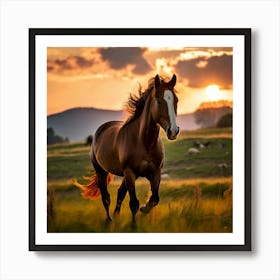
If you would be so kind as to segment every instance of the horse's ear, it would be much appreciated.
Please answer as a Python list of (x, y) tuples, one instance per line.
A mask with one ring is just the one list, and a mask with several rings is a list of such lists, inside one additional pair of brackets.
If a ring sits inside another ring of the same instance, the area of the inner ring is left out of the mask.
[(175, 86), (176, 82), (176, 76), (175, 73), (169, 83), (169, 85), (173, 88)]
[(158, 88), (160, 84), (160, 80), (159, 75), (156, 75), (155, 77), (154, 84), (155, 82), (155, 87)]

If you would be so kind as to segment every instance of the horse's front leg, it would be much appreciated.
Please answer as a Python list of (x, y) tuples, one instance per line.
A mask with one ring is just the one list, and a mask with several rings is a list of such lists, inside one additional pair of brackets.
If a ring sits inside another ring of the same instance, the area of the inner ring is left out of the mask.
[(125, 186), (126, 186), (129, 193), (130, 199), (130, 210), (131, 208), (133, 222), (135, 222), (135, 216), (139, 208), (139, 202), (136, 196), (135, 187), (135, 183), (136, 177), (134, 173), (131, 169), (126, 169), (124, 172), (124, 180)]
[(159, 196), (158, 192), (160, 183), (161, 175), (161, 170), (159, 169), (149, 178), (148, 179), (150, 182), (152, 194), (148, 202), (143, 206), (141, 206), (140, 211), (144, 213), (149, 213), (153, 207), (154, 208), (159, 202)]

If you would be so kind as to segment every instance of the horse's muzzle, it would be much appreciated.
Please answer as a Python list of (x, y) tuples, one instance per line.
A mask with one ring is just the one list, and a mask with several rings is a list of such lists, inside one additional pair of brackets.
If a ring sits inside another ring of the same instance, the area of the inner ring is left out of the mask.
[(176, 129), (171, 129), (169, 126), (166, 130), (166, 133), (169, 140), (174, 140), (176, 139), (178, 134), (179, 134), (180, 130), (180, 129), (177, 125)]

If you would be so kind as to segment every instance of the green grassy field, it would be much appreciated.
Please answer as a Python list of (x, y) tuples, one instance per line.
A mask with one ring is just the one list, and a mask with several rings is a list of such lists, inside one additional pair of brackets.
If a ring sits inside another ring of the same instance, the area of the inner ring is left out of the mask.
[[(127, 194), (122, 206), (121, 214), (110, 223), (105, 221), (105, 212), (100, 198), (94, 201), (82, 198), (80, 192), (71, 182), (75, 178), (82, 182), (82, 177), (91, 175), (92, 169), (89, 159), (89, 153), (90, 147), (82, 143), (65, 144), (48, 146), (48, 232), (55, 232), (232, 232), (232, 129), (206, 129), (189, 132), (182, 132), (176, 141), (169, 141), (162, 135), (165, 148), (165, 163), (161, 173), (165, 175), (161, 182), (159, 194), (160, 198), (159, 205), (146, 215), (138, 212), (135, 225), (131, 223), (131, 215), (129, 207), (129, 198)], [(145, 204), (150, 196), (149, 182), (141, 178), (136, 181), (137, 196), (141, 204)], [(116, 177), (108, 188), (111, 196), (111, 213), (114, 209), (116, 201), (117, 190), (121, 182), (121, 178)], [(211, 142), (207, 148), (199, 148), (199, 154), (189, 154), (188, 150), (192, 147), (194, 142), (204, 143)]]

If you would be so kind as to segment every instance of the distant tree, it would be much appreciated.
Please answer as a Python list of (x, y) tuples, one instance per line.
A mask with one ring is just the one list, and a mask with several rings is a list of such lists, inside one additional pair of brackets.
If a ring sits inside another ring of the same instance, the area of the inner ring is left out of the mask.
[(47, 136), (50, 137), (54, 137), (55, 133), (53, 128), (51, 127), (49, 128), (47, 128)]
[(91, 145), (93, 140), (93, 136), (91, 135), (89, 135), (86, 139), (86, 145)]
[(218, 120), (224, 115), (232, 112), (232, 108), (228, 107), (224, 107), (216, 108), (208, 107), (210, 108), (201, 108), (197, 109), (194, 113), (195, 122), (203, 128), (214, 127), (216, 127)]
[(227, 114), (221, 117), (218, 121), (216, 126), (219, 128), (230, 127), (232, 127), (232, 113), (228, 113), (230, 114)]
[(61, 143), (68, 143), (69, 141), (70, 140), (66, 137), (67, 138), (60, 137), (62, 136), (57, 135), (52, 127), (51, 127), (47, 129), (47, 145), (49, 145)]

